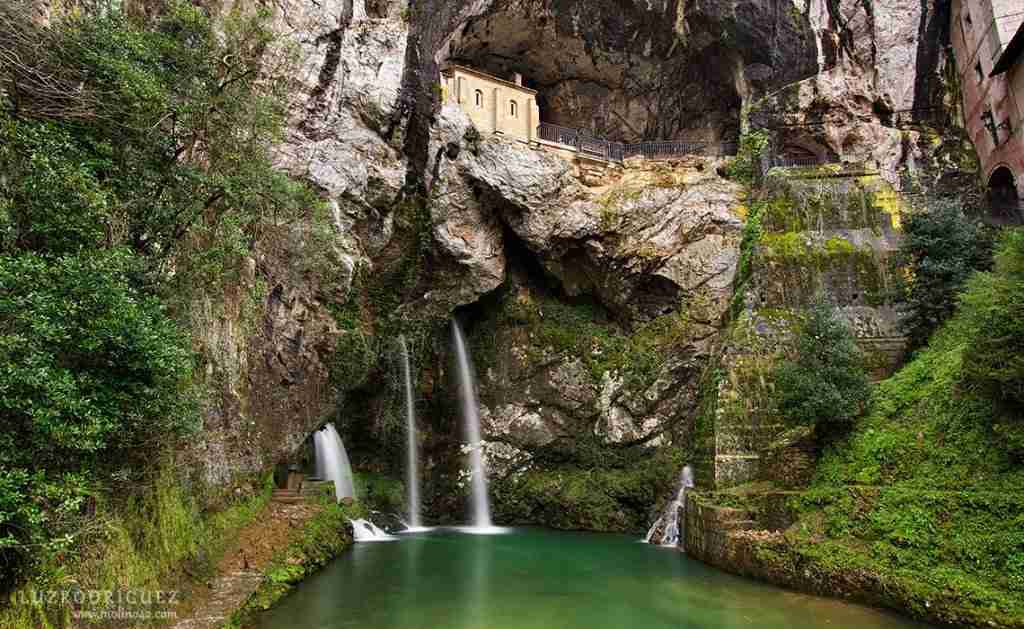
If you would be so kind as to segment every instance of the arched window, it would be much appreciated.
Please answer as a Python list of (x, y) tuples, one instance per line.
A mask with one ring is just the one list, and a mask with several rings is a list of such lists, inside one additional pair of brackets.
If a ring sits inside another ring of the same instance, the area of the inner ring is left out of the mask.
[(518, 118), (518, 104), (515, 100), (511, 100), (509, 106), (509, 114), (511, 118)]
[(482, 108), (484, 101), (483, 92), (480, 90), (475, 90), (475, 104), (478, 108)]

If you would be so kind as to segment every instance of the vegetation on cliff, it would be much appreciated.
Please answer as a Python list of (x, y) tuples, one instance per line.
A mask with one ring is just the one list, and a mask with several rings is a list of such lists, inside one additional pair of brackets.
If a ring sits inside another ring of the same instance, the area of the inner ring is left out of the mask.
[[(194, 382), (195, 357), (185, 322), (190, 295), (229, 283), (253, 245), (267, 229), (304, 215), (319, 204), (311, 191), (273, 168), (269, 149), (281, 134), (293, 55), (273, 40), (265, 14), (231, 14), (216, 22), (189, 2), (169, 2), (159, 16), (145, 22), (112, 11), (100, 16), (72, 12), (53, 15), (50, 25), (37, 24), (27, 3), (17, 2), (0, 6), (0, 357), (0, 592), (6, 592), (33, 575), (52, 586), (111, 587), (109, 572), (90, 572), (83, 547), (121, 549), (132, 558), (149, 557), (146, 571), (125, 573), (118, 584), (151, 584), (159, 574), (211, 550), (201, 541), (216, 515), (202, 512), (197, 486), (185, 497), (170, 463), (155, 471), (162, 453), (197, 426), (200, 391)], [(156, 511), (156, 521), (143, 520), (146, 507)]]
[(673, 489), (673, 483), (687, 459), (682, 449), (670, 447), (655, 448), (639, 446), (625, 448), (605, 445), (593, 437), (581, 436), (575, 440), (561, 440), (541, 449), (528, 469), (492, 481), (495, 511), (499, 521), (517, 524), (542, 524), (556, 529), (630, 533), (639, 534), (646, 530), (650, 522), (652, 506)]
[(904, 288), (907, 313), (905, 323), (911, 345), (914, 349), (925, 344), (932, 333), (953, 314), (957, 304), (957, 296), (972, 273), (989, 266), (991, 259), (991, 243), (987, 234), (979, 224), (966, 216), (960, 204), (950, 199), (933, 199), (923, 211), (911, 213), (904, 222), (899, 251), (899, 263), (909, 271)]
[(789, 531), (797, 552), (824, 565), (872, 572), (904, 594), (899, 602), (919, 615), (960, 622), (1017, 626), (1024, 615), (1024, 471), (1021, 461), (1024, 422), (1020, 421), (1019, 390), (1024, 378), (1019, 341), (1024, 290), (1024, 233), (1012, 230), (1002, 239), (994, 272), (977, 274), (968, 281), (955, 315), (908, 365), (876, 388), (869, 415), (857, 423), (852, 435), (830, 447), (820, 464), (814, 484), (799, 501), (800, 521)]
[(838, 318), (836, 310), (820, 295), (800, 322), (794, 342), (795, 348), (793, 357), (780, 361), (775, 367), (772, 378), (777, 394), (777, 413), (790, 424), (812, 425), (820, 438), (844, 431), (863, 411), (870, 395), (870, 389), (863, 356), (846, 324)]

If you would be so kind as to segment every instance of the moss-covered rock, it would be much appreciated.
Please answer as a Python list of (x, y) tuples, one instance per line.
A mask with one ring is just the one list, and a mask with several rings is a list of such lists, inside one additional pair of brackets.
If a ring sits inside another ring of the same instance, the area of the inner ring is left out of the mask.
[(659, 499), (671, 491), (684, 461), (683, 451), (674, 448), (650, 449), (635, 448), (627, 450), (593, 446), (589, 450), (560, 452), (567, 459), (561, 464), (553, 464), (554, 452), (549, 452), (548, 457), (539, 459), (540, 464), (547, 463), (547, 467), (538, 466), (492, 482), (493, 505), (497, 521), (512, 524), (538, 524), (559, 529), (616, 532), (639, 534), (646, 530)]
[(349, 519), (365, 516), (366, 508), (357, 502), (346, 507), (325, 498), (320, 512), (307, 521), (299, 538), (291, 544), (264, 569), (263, 581), (257, 589), (234, 615), (227, 627), (243, 627), (256, 613), (269, 609), (303, 579), (319, 570), (354, 543)]

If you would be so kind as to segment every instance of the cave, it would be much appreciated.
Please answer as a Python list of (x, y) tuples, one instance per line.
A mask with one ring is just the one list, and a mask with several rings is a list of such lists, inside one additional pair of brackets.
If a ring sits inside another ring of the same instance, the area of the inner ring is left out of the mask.
[(439, 62), (462, 64), (506, 80), (521, 74), (527, 87), (536, 90), (542, 122), (583, 130), (593, 135), (617, 142), (665, 141), (734, 142), (740, 136), (742, 101), (817, 71), (814, 36), (804, 15), (798, 19), (776, 6), (738, 8), (726, 21), (718, 14), (724, 7), (687, 7), (685, 16), (674, 3), (625, 3), (606, 1), (565, 0), (544, 2), (537, 1), (519, 3), (502, 2), (457, 28), (439, 54)]

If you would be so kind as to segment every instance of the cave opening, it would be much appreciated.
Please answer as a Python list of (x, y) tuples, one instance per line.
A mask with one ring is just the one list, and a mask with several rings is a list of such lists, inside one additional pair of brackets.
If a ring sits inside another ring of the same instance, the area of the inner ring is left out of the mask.
[(574, 293), (567, 291), (561, 280), (546, 269), (537, 254), (507, 225), (503, 225), (503, 243), (506, 260), (506, 280), (497, 288), (471, 303), (456, 307), (453, 313), (470, 337), (488, 333), (480, 327), (494, 325), (494, 316), (504, 308), (506, 300), (514, 298), (517, 291), (525, 291), (542, 300), (552, 300), (572, 306), (585, 307), (602, 323), (611, 324), (615, 322), (614, 314), (592, 295), (586, 292)]
[(521, 76), (525, 87), (536, 90), (541, 122), (583, 130), (594, 136), (625, 143), (653, 141), (735, 142), (740, 133), (743, 104), (818, 72), (818, 38), (806, 11), (781, 10), (777, 3), (745, 3), (724, 15), (722, 5), (686, 6), (682, 3), (637, 3), (612, 0), (559, 0), (551, 2), (497, 2), (489, 9), (459, 24), (439, 50), (437, 62), (463, 65), (510, 82)]
[(569, 21), (559, 10), (535, 11), (511, 3), (468, 22), (447, 48), (449, 63), (465, 66), (513, 83), (520, 76), (525, 87), (536, 90), (541, 122), (582, 130), (591, 135), (619, 142), (678, 140), (710, 142), (734, 142), (739, 135), (742, 98), (735, 78), (738, 53), (715, 43), (699, 47), (680, 46), (670, 24), (652, 20), (652, 16), (635, 6), (626, 10), (597, 7), (586, 23)]

